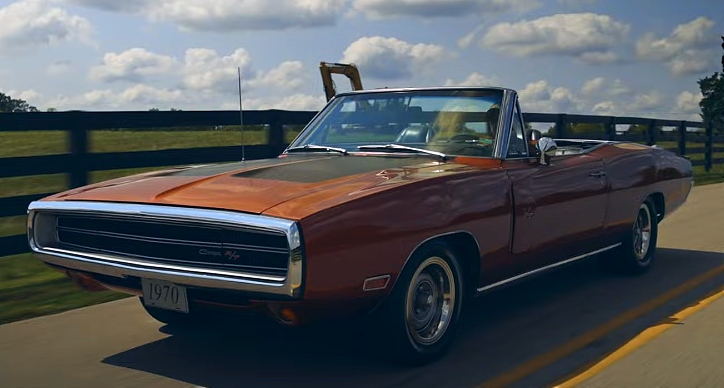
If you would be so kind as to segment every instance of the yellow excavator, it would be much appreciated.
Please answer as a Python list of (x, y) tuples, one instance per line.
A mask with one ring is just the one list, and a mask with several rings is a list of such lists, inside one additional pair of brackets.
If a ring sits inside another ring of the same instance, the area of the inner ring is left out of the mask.
[(344, 74), (349, 80), (353, 91), (354, 90), (363, 90), (362, 82), (358, 69), (355, 64), (332, 63), (322, 61), (320, 64), (320, 68), (325, 94), (328, 101), (336, 95), (336, 91), (334, 83), (332, 79), (332, 74)]

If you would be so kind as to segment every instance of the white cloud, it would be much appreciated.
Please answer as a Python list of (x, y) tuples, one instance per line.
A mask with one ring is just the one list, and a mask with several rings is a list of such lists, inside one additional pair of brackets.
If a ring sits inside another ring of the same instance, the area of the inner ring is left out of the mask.
[(50, 2), (45, 0), (22, 0), (10, 4), (0, 9), (0, 53), (6, 53), (29, 50), (46, 45), (52, 45), (66, 41), (76, 41), (88, 44), (91, 43), (91, 36), (93, 31), (90, 21), (80, 16), (70, 14), (62, 8), (52, 6)]
[(72, 5), (93, 8), (105, 11), (112, 11), (135, 12), (143, 10), (150, 1), (148, 0), (125, 0), (121, 1), (115, 0), (65, 0), (65, 3)]
[(191, 106), (196, 98), (192, 95), (184, 94), (183, 91), (164, 88), (158, 88), (143, 84), (136, 84), (122, 90), (100, 89), (93, 90), (76, 95), (39, 96), (43, 106), (47, 108), (51, 107), (62, 110), (147, 110), (153, 107), (168, 109), (180, 104)]
[(223, 32), (243, 30), (279, 30), (297, 27), (304, 28), (311, 28), (334, 25), (338, 16), (347, 0), (211, 0), (134, 0), (130, 1), (100, 0), (64, 0), (69, 3), (108, 11), (126, 12), (141, 15), (154, 22), (170, 22), (187, 31), (208, 31)]
[(236, 49), (232, 54), (224, 56), (219, 56), (216, 50), (205, 48), (193, 48), (186, 50), (183, 73), (184, 74), (183, 83), (186, 88), (197, 90), (213, 90), (228, 93), (235, 93), (237, 89), (238, 67), (241, 68), (241, 74), (242, 78), (248, 78), (252, 76), (251, 63), (251, 59), (249, 53), (243, 48)]
[(712, 29), (714, 22), (706, 17), (699, 17), (689, 22), (681, 24), (674, 28), (668, 37), (662, 38), (657, 38), (651, 33), (646, 34), (636, 42), (636, 54), (639, 59), (646, 61), (665, 63), (673, 75), (688, 75), (701, 73), (709, 69), (712, 64), (709, 47), (716, 47), (718, 38)]
[(416, 71), (422, 71), (428, 66), (450, 58), (451, 54), (447, 54), (442, 46), (422, 43), (414, 44), (392, 37), (372, 36), (374, 37), (362, 37), (348, 46), (344, 52), (342, 62), (349, 63), (354, 63), (360, 67), (365, 76), (388, 80), (393, 79), (404, 79), (411, 78)]
[(68, 60), (57, 60), (48, 65), (46, 69), (46, 74), (53, 76), (60, 75), (64, 74), (70, 70), (72, 65), (72, 62)]
[(452, 79), (447, 79), (444, 86), (501, 86), (502, 82), (497, 76), (487, 76), (482, 74), (478, 72), (472, 72), (466, 79), (462, 81), (458, 82)]
[(574, 96), (570, 89), (563, 87), (552, 87), (546, 80), (541, 80), (527, 84), (525, 88), (519, 91), (521, 109), (525, 112), (555, 113), (568, 112), (577, 112), (582, 109), (581, 100)]
[(16, 90), (10, 90), (4, 94), (8, 95), (6, 96), (11, 96), (12, 98), (26, 101), (30, 105), (36, 106), (35, 105), (34, 101), (38, 100), (41, 97), (40, 93), (33, 89), (23, 90), (22, 91)]
[(596, 77), (598, 78), (591, 79), (585, 82), (581, 90), (584, 95), (590, 95), (597, 92), (601, 90), (605, 82), (605, 78), (601, 77)]
[(177, 79), (178, 88), (213, 94), (236, 94), (238, 90), (238, 68), (240, 68), (244, 88), (253, 90), (268, 87), (283, 87), (290, 91), (302, 87), (309, 75), (301, 61), (285, 61), (278, 66), (267, 71), (254, 71), (251, 58), (246, 49), (240, 48), (227, 55), (220, 55), (216, 50), (205, 48), (188, 48), (183, 59), (152, 52), (144, 48), (135, 47), (119, 53), (106, 53), (100, 64), (90, 69), (89, 78), (93, 81), (110, 83), (115, 82), (127, 82), (138, 83), (153, 79), (146, 76), (153, 75), (155, 80), (161, 77)]
[(524, 12), (540, 6), (540, 0), (395, 0), (353, 0), (353, 9), (362, 13), (372, 19), (380, 19), (393, 17), (408, 16), (426, 18), (455, 17), (474, 15), (497, 14), (508, 12)]
[(676, 105), (677, 109), (684, 113), (690, 114), (697, 113), (701, 111), (699, 104), (703, 97), (701, 92), (697, 92), (683, 91), (677, 96), (676, 101)]
[(482, 29), (482, 26), (478, 26), (478, 27), (458, 40), (457, 43), (458, 48), (464, 49), (470, 46), (473, 42), (478, 34)]
[[(261, 110), (274, 109), (291, 110), (314, 111), (320, 110), (326, 103), (326, 98), (322, 95), (295, 94), (279, 98), (272, 98), (250, 99), (244, 103), (244, 109)], [(238, 105), (237, 105), (232, 109), (238, 109)], [(234, 104), (229, 103), (231, 104), (226, 105), (230, 107)]]
[(283, 109), (298, 109), (319, 108), (326, 100), (321, 92), (318, 96), (310, 96), (299, 93), (309, 75), (302, 61), (285, 61), (270, 69), (258, 70), (253, 69), (251, 55), (243, 48), (238, 48), (225, 56), (215, 50), (206, 48), (189, 48), (182, 59), (153, 52), (144, 48), (137, 47), (118, 53), (106, 53), (99, 65), (92, 68), (89, 73), (89, 80), (109, 84), (132, 83), (120, 89), (116, 87), (99, 88), (71, 96), (39, 96), (44, 106), (62, 110), (75, 109), (107, 110), (122, 109), (139, 109), (144, 110), (154, 107), (167, 110), (172, 107), (186, 109), (217, 109), (227, 100), (236, 102), (238, 90), (237, 66), (241, 69), (246, 104)]
[(626, 95), (632, 95), (632, 90), (625, 82), (620, 79), (615, 79), (612, 83), (603, 77), (595, 77), (597, 78), (590, 79), (584, 82), (581, 88), (581, 94), (585, 97), (591, 97), (620, 98)]
[(174, 71), (178, 64), (175, 58), (168, 56), (154, 53), (142, 48), (132, 48), (120, 53), (106, 53), (103, 58), (101, 65), (95, 66), (91, 69), (89, 75), (92, 80), (105, 82), (120, 81), (126, 81), (139, 82), (147, 75), (161, 74)]
[(558, 3), (569, 6), (587, 5), (591, 5), (596, 4), (597, 0), (558, 0)]
[(616, 55), (612, 50), (627, 38), (630, 29), (629, 25), (615, 20), (610, 16), (591, 13), (578, 13), (574, 14), (558, 14), (533, 20), (525, 20), (513, 23), (499, 23), (490, 28), (481, 41), (483, 46), (505, 53), (522, 57), (548, 55), (562, 55), (574, 57), (584, 62), (595, 64), (612, 62), (617, 59)]
[(264, 73), (258, 74), (255, 79), (249, 82), (251, 88), (268, 87), (282, 87), (288, 90), (294, 90), (302, 87), (308, 78), (308, 73), (302, 62), (298, 61), (285, 61), (278, 66)]
[(662, 104), (664, 100), (664, 96), (659, 92), (655, 90), (652, 91), (635, 95), (632, 103), (628, 105), (628, 111), (633, 112), (640, 112), (653, 109), (662, 108)]
[(599, 115), (614, 116), (620, 113), (620, 111), (617, 107), (617, 105), (614, 101), (607, 100), (595, 104), (591, 110), (595, 114)]

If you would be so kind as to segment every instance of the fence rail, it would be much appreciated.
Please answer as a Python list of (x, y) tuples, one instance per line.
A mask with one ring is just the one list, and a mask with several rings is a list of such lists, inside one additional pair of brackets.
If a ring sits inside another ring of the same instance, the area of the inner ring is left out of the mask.
[[(68, 174), (69, 189), (89, 184), (90, 171), (236, 161), (240, 159), (241, 145), (145, 151), (94, 153), (89, 152), (89, 131), (121, 128), (125, 129), (191, 127), (235, 126), (239, 124), (239, 111), (143, 111), (89, 112), (72, 111), (68, 112), (43, 112), (0, 114), (0, 133), (10, 131), (65, 131), (69, 146), (67, 154), (0, 158), (0, 178), (62, 173)], [(706, 127), (700, 122), (650, 119), (646, 118), (534, 113), (523, 113), (526, 123), (552, 123), (551, 135), (558, 138), (583, 138), (634, 141), (653, 145), (663, 141), (676, 143), (677, 147), (670, 149), (680, 155), (704, 154), (704, 159), (691, 162), (696, 166), (703, 166), (706, 171), (711, 170), (713, 164), (724, 164), (724, 158), (715, 158), (714, 153), (724, 153), (724, 147), (713, 147), (714, 142), (724, 143), (724, 136), (714, 136), (712, 127)], [(244, 126), (261, 125), (268, 127), (268, 144), (245, 146), (246, 159), (257, 159), (276, 156), (286, 147), (284, 126), (303, 126), (318, 112), (300, 111), (267, 110), (244, 112)], [(0, 198), (0, 217), (19, 216), (26, 214), (28, 203), (54, 193), (43, 193)], [(0, 237), (0, 258), (29, 251), (26, 236), (20, 235)], [(599, 124), (604, 130), (598, 134), (569, 132), (569, 124)], [(642, 134), (626, 134), (616, 130), (618, 125), (638, 125), (647, 128)], [(687, 148), (687, 142), (703, 143), (704, 147)], [(659, 127), (675, 127), (669, 131), (658, 131)]]

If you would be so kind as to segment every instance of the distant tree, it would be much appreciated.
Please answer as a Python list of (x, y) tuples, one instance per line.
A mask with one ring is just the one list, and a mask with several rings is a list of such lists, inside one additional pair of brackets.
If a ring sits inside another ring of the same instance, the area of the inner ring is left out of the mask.
[(6, 94), (0, 93), (0, 112), (38, 112), (38, 109), (34, 106), (29, 105), (25, 100), (19, 99), (15, 99)]
[(714, 75), (700, 79), (698, 82), (703, 97), (699, 104), (702, 112), (700, 115), (703, 121), (707, 126), (711, 122), (718, 131), (724, 131), (724, 73), (715, 72)]
[(573, 134), (600, 134), (602, 135), (606, 133), (604, 124), (590, 123), (570, 123), (567, 129), (568, 133)]
[(57, 112), (57, 109), (52, 107), (49, 108), (48, 107), (46, 111), (49, 112)]
[[(703, 97), (699, 104), (702, 111), (700, 115), (703, 121), (707, 126), (710, 122), (714, 126), (714, 130), (718, 132), (724, 132), (724, 54), (722, 57), (722, 73), (716, 72), (712, 75), (698, 80), (698, 84)], [(724, 49), (724, 36), (722, 36), (722, 49)]]

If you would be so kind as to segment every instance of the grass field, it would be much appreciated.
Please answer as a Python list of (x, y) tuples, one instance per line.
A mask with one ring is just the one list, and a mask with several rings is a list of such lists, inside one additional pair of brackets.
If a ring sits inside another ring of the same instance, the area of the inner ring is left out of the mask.
[[(126, 295), (109, 292), (91, 293), (82, 291), (61, 274), (48, 268), (29, 254), (0, 258), (0, 324), (49, 314), (126, 297)], [(235, 145), (241, 143), (241, 132), (237, 130), (205, 131), (91, 131), (90, 152), (114, 152)], [(35, 132), (0, 132), (0, 158), (66, 153), (67, 147), (65, 133), (58, 131), (39, 131)], [(0, 179), (0, 197), (61, 191), (67, 188), (66, 177), (63, 173), (38, 176)], [(0, 237), (25, 233), (25, 216), (0, 218)], [(716, 165), (712, 171), (706, 173), (702, 167), (695, 167), (696, 185), (724, 182), (724, 165)], [(146, 168), (105, 171), (95, 171), (91, 173), (91, 183), (160, 168)], [(266, 144), (268, 136), (267, 131), (245, 131), (244, 138), (246, 144)], [(289, 131), (285, 135), (287, 141), (291, 141), (296, 133)], [(659, 143), (663, 148), (676, 147), (676, 143)], [(703, 154), (690, 155), (692, 160), (703, 160)], [(688, 143), (687, 147), (703, 147), (702, 143)], [(719, 158), (724, 157), (721, 153), (714, 155)]]

